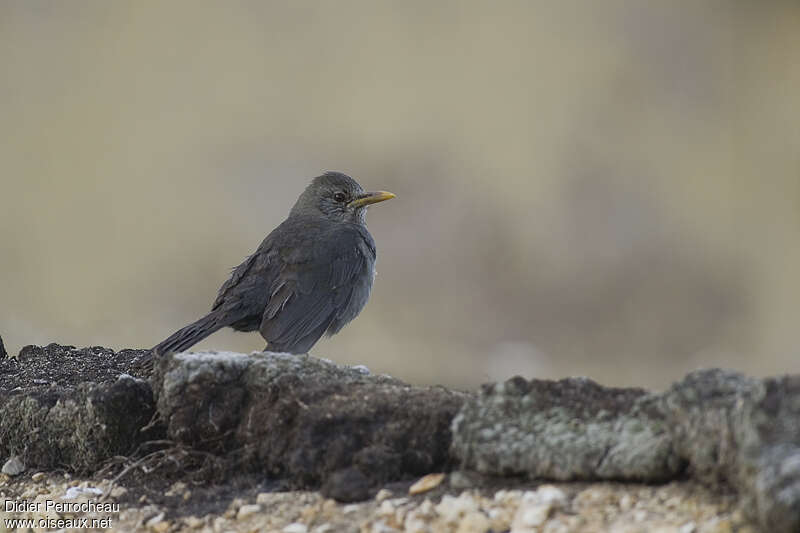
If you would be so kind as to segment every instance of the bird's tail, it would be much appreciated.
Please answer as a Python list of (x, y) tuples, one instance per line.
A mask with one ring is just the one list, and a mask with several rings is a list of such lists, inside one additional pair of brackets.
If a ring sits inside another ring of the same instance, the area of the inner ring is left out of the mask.
[(171, 352), (181, 352), (189, 348), (212, 334), (218, 330), (230, 324), (226, 321), (222, 320), (223, 313), (216, 311), (212, 312), (196, 321), (182, 328), (154, 347), (152, 351), (157, 355), (165, 354)]

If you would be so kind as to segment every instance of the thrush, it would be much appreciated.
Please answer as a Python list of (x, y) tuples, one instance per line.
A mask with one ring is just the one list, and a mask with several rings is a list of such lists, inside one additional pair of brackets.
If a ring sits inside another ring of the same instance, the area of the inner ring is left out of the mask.
[(367, 192), (352, 178), (339, 172), (328, 172), (315, 178), (299, 197), (286, 219), (266, 237), (255, 252), (233, 270), (229, 278), (221, 287), (209, 313), (177, 331), (152, 349), (155, 354), (184, 351), (225, 326), (245, 332), (258, 330), (267, 343), (265, 350), (296, 354), (307, 353), (324, 334), (334, 335), (359, 314), (369, 298), (375, 274), (376, 248), (365, 222), (367, 206), (393, 198), (394, 194), (385, 191)]

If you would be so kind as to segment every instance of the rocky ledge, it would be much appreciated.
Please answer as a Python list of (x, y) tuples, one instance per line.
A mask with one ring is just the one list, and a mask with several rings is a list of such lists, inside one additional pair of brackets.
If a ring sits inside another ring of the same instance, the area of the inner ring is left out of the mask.
[[(659, 483), (690, 480), (717, 494), (737, 493), (742, 508), (756, 525), (770, 531), (800, 531), (800, 376), (759, 380), (722, 370), (695, 371), (663, 393), (603, 387), (583, 377), (554, 381), (515, 379), (485, 386), (477, 394), (453, 391), (440, 387), (414, 387), (387, 376), (374, 375), (362, 367), (345, 367), (315, 357), (265, 353), (248, 355), (225, 353), (172, 354), (157, 361), (152, 377), (137, 370), (147, 351), (52, 346), (24, 348), (17, 358), (0, 358), (0, 455), (7, 478), (29, 470), (120, 478), (140, 476), (146, 486), (162, 488), (186, 481), (201, 486), (248, 486), (261, 493), (282, 489), (321, 489), (323, 495), (343, 502), (371, 499), (380, 489), (433, 472), (453, 472), (448, 483), (476, 489), (512, 487), (527, 481)], [(219, 504), (217, 495), (204, 503), (210, 508)]]

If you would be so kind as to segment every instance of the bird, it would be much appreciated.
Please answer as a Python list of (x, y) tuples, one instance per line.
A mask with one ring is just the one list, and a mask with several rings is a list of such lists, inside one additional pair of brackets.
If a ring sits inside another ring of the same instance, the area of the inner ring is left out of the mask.
[(265, 238), (255, 252), (233, 269), (231, 275), (221, 286), (209, 313), (196, 321), (180, 329), (150, 350), (155, 355), (182, 352), (224, 327), (245, 332), (258, 330), (267, 343), (264, 351), (306, 354), (324, 334), (334, 335), (359, 314), (369, 298), (375, 275), (376, 249), (374, 240), (366, 226), (366, 213), (368, 206), (394, 198), (395, 194), (385, 191), (367, 192), (351, 177), (340, 172), (329, 171), (314, 178), (300, 195), (286, 219)]

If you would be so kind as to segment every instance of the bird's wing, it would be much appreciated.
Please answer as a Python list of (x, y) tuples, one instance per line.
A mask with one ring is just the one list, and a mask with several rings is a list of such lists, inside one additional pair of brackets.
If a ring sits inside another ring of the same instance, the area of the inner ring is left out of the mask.
[(279, 263), (272, 245), (273, 238), (270, 234), (264, 241), (257, 251), (235, 268), (226, 282), (221, 287), (216, 298), (211, 311), (222, 310), (228, 324), (241, 331), (251, 331), (259, 328), (263, 311), (268, 302), (269, 286), (272, 280), (278, 277), (279, 269)]
[(230, 276), (223, 284), (220, 288), (216, 299), (212, 306), (212, 310), (216, 309), (222, 305), (232, 288), (236, 287), (252, 268), (256, 261), (258, 251), (245, 259), (241, 264), (234, 268)]
[(360, 230), (347, 228), (292, 248), (280, 254), (280, 272), (270, 286), (269, 301), (262, 316), (261, 333), (268, 341), (271, 349), (296, 353), (306, 352), (325, 332), (335, 322), (350, 314), (342, 324), (353, 318), (363, 305), (362, 301), (353, 315), (351, 302), (354, 296), (363, 292), (365, 282), (367, 294), (372, 281), (372, 265), (374, 261), (374, 246)]

